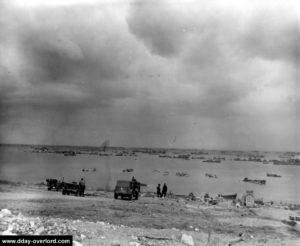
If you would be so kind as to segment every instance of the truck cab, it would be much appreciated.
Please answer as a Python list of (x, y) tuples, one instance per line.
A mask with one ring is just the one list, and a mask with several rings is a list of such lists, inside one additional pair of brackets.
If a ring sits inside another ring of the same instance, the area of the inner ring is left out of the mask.
[(118, 180), (114, 191), (114, 198), (117, 199), (118, 199), (119, 195), (121, 198), (122, 199), (126, 197), (130, 199), (135, 198), (137, 201), (138, 199), (138, 198), (140, 190), (140, 184), (139, 182), (135, 182), (124, 180)]
[(57, 191), (62, 189), (63, 187), (63, 182), (60, 181), (56, 179), (46, 179), (48, 190), (52, 190), (53, 189)]

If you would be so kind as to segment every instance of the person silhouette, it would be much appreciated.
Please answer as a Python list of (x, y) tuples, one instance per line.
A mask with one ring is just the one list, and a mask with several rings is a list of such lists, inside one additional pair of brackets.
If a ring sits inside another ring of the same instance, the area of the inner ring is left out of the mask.
[(164, 184), (162, 190), (162, 196), (165, 197), (166, 197), (168, 187), (167, 189), (167, 187), (165, 183)]
[(161, 197), (161, 189), (160, 184), (158, 184), (157, 189), (157, 197)]
[(85, 186), (85, 182), (84, 178), (81, 178), (80, 182), (79, 180), (79, 196), (85, 197), (84, 196)]

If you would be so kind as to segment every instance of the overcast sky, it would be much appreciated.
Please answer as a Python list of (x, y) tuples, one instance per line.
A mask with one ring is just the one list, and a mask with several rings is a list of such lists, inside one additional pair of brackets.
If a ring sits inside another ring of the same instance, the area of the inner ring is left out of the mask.
[(299, 79), (300, 33), (300, 5), (295, 1), (240, 1), (214, 1), (210, 0), (180, 1), (118, 1), (56, 0), (49, 1), (27, 0), (1, 0), (0, 8), (0, 140), (5, 143), (99, 145), (108, 138), (112, 146), (125, 146), (257, 150), (300, 150), (300, 89)]

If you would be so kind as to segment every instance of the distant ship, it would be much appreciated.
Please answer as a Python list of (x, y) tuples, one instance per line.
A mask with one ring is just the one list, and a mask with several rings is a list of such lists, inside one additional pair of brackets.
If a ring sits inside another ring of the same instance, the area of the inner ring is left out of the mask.
[(253, 179), (248, 179), (246, 176), (246, 179), (245, 177), (243, 181), (246, 182), (248, 182), (261, 185), (265, 185), (266, 184), (266, 180), (261, 180), (255, 179), (251, 180)]
[(77, 154), (73, 151), (65, 151), (63, 152), (64, 156), (74, 156)]
[(281, 175), (273, 174), (267, 173), (267, 176), (270, 177), (281, 177)]
[(237, 197), (237, 193), (229, 195), (221, 195), (223, 194), (220, 195), (223, 199), (228, 200), (235, 200)]

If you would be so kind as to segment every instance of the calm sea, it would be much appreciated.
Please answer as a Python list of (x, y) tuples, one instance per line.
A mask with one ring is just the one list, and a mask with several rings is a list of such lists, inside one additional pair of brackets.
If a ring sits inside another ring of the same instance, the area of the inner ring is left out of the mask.
[[(188, 194), (192, 192), (196, 195), (201, 195), (208, 193), (212, 195), (237, 193), (240, 195), (247, 190), (254, 190), (256, 197), (262, 198), (266, 201), (282, 201), (287, 202), (300, 203), (300, 166), (264, 164), (257, 162), (243, 162), (231, 160), (236, 156), (230, 155), (213, 153), (214, 155), (226, 157), (226, 160), (219, 163), (205, 163), (197, 159), (187, 160), (179, 159), (161, 158), (156, 155), (137, 153), (138, 157), (130, 156), (110, 156), (88, 155), (84, 154), (73, 156), (65, 156), (61, 154), (49, 153), (33, 153), (31, 148), (27, 146), (0, 146), (0, 179), (33, 183), (41, 182), (48, 178), (64, 179), (66, 181), (78, 181), (81, 177), (85, 178), (87, 187), (90, 189), (104, 188), (109, 189), (113, 189), (117, 179), (131, 179), (133, 175), (139, 181), (148, 185), (143, 190), (155, 191), (158, 183), (162, 184), (166, 183), (168, 187), (168, 191), (178, 194)], [(251, 179), (266, 179), (266, 185), (259, 185), (248, 183), (242, 181), (245, 176)], [(266, 177), (266, 173), (273, 173), (283, 176), (280, 178)], [(267, 153), (264, 158), (269, 159), (279, 156), (275, 153)], [(184, 172), (190, 175), (187, 177), (180, 177), (176, 176), (176, 172)], [(84, 172), (81, 170), (89, 168), (96, 168), (96, 172)], [(217, 178), (207, 178), (204, 173), (209, 173), (217, 176)], [(135, 172), (121, 172), (127, 168), (133, 168)], [(164, 176), (164, 171), (168, 171), (168, 175)]]

